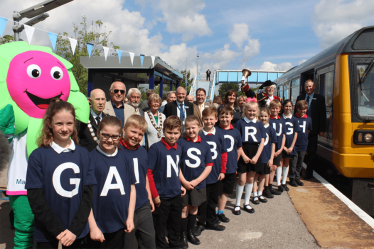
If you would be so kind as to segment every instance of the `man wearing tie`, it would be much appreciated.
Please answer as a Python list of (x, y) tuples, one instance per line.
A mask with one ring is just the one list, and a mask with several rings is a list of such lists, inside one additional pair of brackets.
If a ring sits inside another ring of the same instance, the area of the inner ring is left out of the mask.
[(85, 148), (90, 151), (96, 148), (98, 144), (97, 131), (100, 123), (107, 115), (103, 113), (106, 101), (105, 92), (100, 89), (93, 89), (90, 94), (90, 104), (91, 102), (90, 115), (89, 120), (87, 124), (80, 122), (77, 119), (78, 131), (79, 145)]
[[(326, 126), (326, 110), (325, 97), (314, 92), (315, 87), (314, 82), (309, 78), (305, 83), (304, 87), (306, 94), (298, 95), (295, 105), (300, 100), (305, 100), (308, 104), (307, 116), (310, 116), (312, 120), (312, 129), (309, 134), (308, 139), (307, 155), (305, 159), (307, 166), (306, 175), (305, 179), (311, 179), (313, 175), (313, 171), (315, 162), (314, 161), (316, 154), (317, 149), (318, 135), (323, 136), (325, 132)], [(296, 112), (296, 107), (295, 111)]]
[(176, 101), (171, 102), (165, 105), (164, 114), (167, 117), (174, 115), (178, 116), (184, 125), (184, 121), (187, 116), (194, 115), (194, 109), (193, 104), (185, 100), (186, 96), (186, 90), (182, 87), (178, 87), (176, 91), (177, 95), (177, 97)]

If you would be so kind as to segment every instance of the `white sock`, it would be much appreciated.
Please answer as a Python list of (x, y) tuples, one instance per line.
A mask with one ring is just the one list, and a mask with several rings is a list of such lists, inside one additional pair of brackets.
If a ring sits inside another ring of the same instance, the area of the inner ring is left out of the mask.
[(286, 180), (288, 175), (289, 167), (283, 167), (283, 175), (282, 184), (285, 185), (286, 184)]
[(261, 196), (262, 195), (262, 191), (258, 191), (258, 196)]
[(239, 186), (241, 185), (237, 184), (236, 191), (236, 206), (240, 206), (241, 199), (244, 187), (245, 186)]
[(281, 181), (282, 167), (277, 167), (276, 172), (277, 186), (281, 185)]
[(257, 192), (253, 192), (252, 195), (253, 193), (253, 197), (257, 197)]
[(246, 183), (245, 186), (245, 205), (249, 204), (249, 201), (253, 186), (253, 183), (251, 184)]

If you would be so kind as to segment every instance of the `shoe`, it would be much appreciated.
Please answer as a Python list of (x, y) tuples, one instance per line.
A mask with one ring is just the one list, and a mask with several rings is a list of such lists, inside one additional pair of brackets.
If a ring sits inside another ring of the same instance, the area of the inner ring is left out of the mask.
[(294, 179), (290, 179), (289, 185), (290, 185), (294, 187), (298, 187), (299, 186)]
[(220, 224), (222, 221), (218, 218), (218, 214), (215, 221), (216, 224)]
[(281, 185), (278, 186), (278, 190), (281, 194), (284, 190), (282, 185)]
[[(241, 213), (240, 206), (235, 206), (234, 209), (233, 214), (236, 215), (240, 215)], [(236, 211), (235, 212), (235, 208), (239, 207), (237, 208), (240, 208)]]
[(269, 187), (263, 191), (263, 196), (267, 198), (274, 198), (274, 196), (271, 191), (270, 187)]
[(265, 203), (266, 203), (269, 201), (262, 195), (258, 197), (260, 202)]
[(248, 212), (250, 213), (254, 213), (256, 211), (248, 204), (244, 205), (244, 208), (243, 209)]
[(252, 202), (253, 204), (258, 205), (260, 203), (258, 197), (256, 196), (257, 197), (253, 197)]
[(288, 192), (289, 190), (289, 189), (286, 184), (282, 184), (283, 189)]
[(188, 248), (187, 233), (185, 232), (183, 232), (180, 238), (180, 246), (182, 249), (186, 249)]
[(191, 230), (187, 232), (187, 241), (195, 245), (200, 245), (201, 243), (199, 239), (195, 237), (195, 236), (192, 231), (193, 230)]
[(226, 217), (224, 213), (218, 215), (216, 216), (220, 219), (219, 220), (225, 223), (227, 223), (231, 220), (230, 219)]
[[(270, 192), (274, 195), (281, 195), (281, 192), (280, 191), (276, 189), (270, 188)], [(263, 195), (266, 197), (268, 196)]]
[(212, 224), (214, 225), (208, 224), (207, 223), (206, 229), (218, 231), (224, 231), (226, 227), (218, 224)]
[(193, 228), (195, 229), (192, 229), (192, 232), (194, 236), (200, 236), (201, 234), (205, 229), (206, 228), (202, 225), (198, 225)]
[(304, 186), (304, 184), (301, 180), (300, 182), (300, 179), (297, 179), (295, 180), (299, 187), (300, 186)]

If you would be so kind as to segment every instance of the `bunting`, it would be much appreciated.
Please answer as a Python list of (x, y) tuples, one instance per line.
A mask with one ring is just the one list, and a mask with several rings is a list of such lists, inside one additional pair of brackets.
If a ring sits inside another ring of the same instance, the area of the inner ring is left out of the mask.
[(152, 63), (152, 67), (154, 67), (155, 57), (156, 56), (151, 56)]
[(57, 36), (59, 35), (49, 32), (48, 33), (52, 46), (53, 50), (55, 51), (56, 44), (57, 40)]
[(92, 51), (94, 44), (90, 43), (86, 43), (87, 47), (87, 49), (89, 57), (90, 59)]
[(141, 66), (143, 66), (144, 58), (144, 54), (140, 54)]
[(132, 66), (133, 65), (134, 57), (134, 53), (130, 52), (129, 53), (131, 61)]
[(107, 61), (107, 56), (109, 51), (109, 47), (107, 47), (103, 46), (104, 53), (105, 61)]
[(122, 51), (118, 49), (116, 50), (118, 55), (119, 61), (119, 63), (121, 63), (121, 59)]
[(35, 30), (35, 28), (28, 25), (24, 24), (24, 27), (27, 38), (29, 44), (31, 45), (31, 41)]
[(70, 43), (71, 47), (72, 54), (76, 53), (75, 52), (76, 47), (77, 43), (77, 40), (72, 38), (69, 38)]
[(3, 36), (3, 32), (4, 32), (7, 21), (7, 19), (2, 17), (0, 17), (0, 34), (1, 38)]

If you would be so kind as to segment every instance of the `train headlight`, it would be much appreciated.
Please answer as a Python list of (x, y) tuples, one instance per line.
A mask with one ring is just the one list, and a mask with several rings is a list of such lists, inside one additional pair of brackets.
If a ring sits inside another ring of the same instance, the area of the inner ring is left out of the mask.
[(355, 130), (354, 133), (353, 139), (354, 144), (361, 145), (373, 145), (374, 143), (374, 130)]
[(368, 142), (369, 143), (373, 141), (373, 135), (369, 133), (368, 133), (366, 134), (365, 134), (364, 138), (365, 142)]

